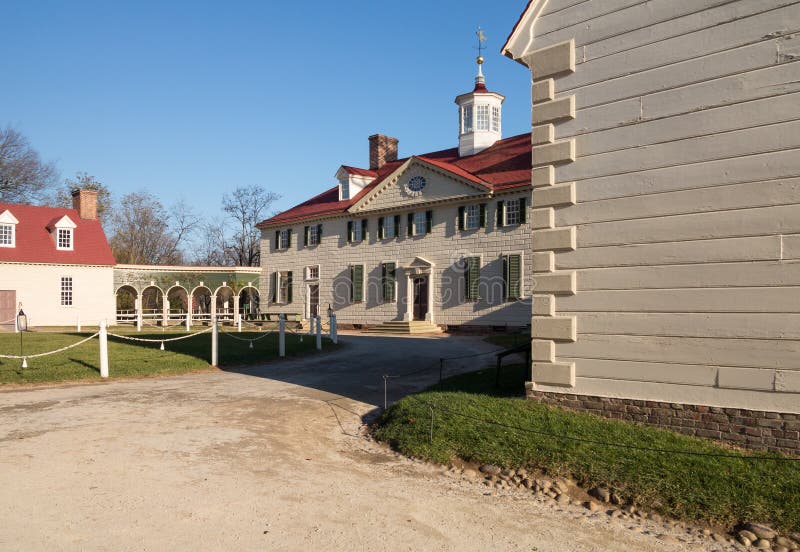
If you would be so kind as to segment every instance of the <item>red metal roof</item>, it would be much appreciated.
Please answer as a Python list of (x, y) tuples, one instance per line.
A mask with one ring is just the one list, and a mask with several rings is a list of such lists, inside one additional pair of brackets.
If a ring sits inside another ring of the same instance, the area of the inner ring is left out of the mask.
[[(531, 174), (531, 149), (530, 134), (526, 133), (497, 141), (494, 145), (472, 156), (458, 157), (458, 147), (420, 155), (414, 157), (464, 179), (484, 187), (489, 191), (497, 191), (529, 186)], [(348, 209), (381, 183), (388, 176), (409, 159), (407, 158), (387, 163), (376, 172), (350, 167), (344, 168), (353, 174), (373, 175), (376, 179), (349, 201), (339, 201), (338, 185), (311, 199), (258, 224), (260, 228), (298, 222), (323, 216), (346, 213)]]
[[(7, 210), (19, 221), (15, 230), (15, 247), (0, 247), (0, 262), (14, 262), (83, 265), (116, 265), (115, 260), (99, 220), (82, 220), (75, 209), (42, 207), (16, 204), (0, 203), (0, 214)], [(73, 250), (57, 250), (53, 233), (47, 230), (66, 214), (77, 227), (73, 230)]]

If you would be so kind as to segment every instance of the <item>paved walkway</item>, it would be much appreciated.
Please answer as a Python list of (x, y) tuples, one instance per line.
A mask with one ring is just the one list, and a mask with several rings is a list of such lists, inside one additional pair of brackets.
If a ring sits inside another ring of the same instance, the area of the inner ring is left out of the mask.
[[(404, 459), (363, 437), (361, 420), (383, 402), (382, 373), (437, 365), (438, 357), (489, 351), (494, 347), (474, 338), (457, 337), (418, 339), (343, 335), (343, 348), (333, 353), (276, 363), (241, 372), (214, 372), (166, 378), (0, 392), (0, 550), (516, 550), (670, 550), (652, 537), (630, 532), (602, 516), (589, 520), (579, 508), (558, 511), (519, 493), (485, 495), (486, 488), (475, 482), (441, 476), (441, 469)], [(438, 368), (392, 388), (390, 398), (438, 380)], [(491, 357), (461, 360), (463, 369), (491, 361)]]

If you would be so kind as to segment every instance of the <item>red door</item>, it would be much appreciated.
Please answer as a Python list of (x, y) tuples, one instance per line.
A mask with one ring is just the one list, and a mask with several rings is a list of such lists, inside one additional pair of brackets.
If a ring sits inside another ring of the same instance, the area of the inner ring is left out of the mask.
[(0, 290), (0, 325), (10, 325), (15, 323), (16, 314), (16, 294), (15, 290)]

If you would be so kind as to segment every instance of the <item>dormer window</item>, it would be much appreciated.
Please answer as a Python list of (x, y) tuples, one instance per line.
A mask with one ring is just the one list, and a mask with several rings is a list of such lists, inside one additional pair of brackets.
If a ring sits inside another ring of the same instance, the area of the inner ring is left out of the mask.
[(462, 133), (473, 132), (473, 118), (472, 105), (462, 107), (462, 120), (463, 124)]
[(341, 187), (341, 200), (350, 200), (349, 180), (343, 180), (340, 185)]
[(68, 228), (57, 228), (57, 249), (62, 250), (73, 250), (72, 229)]
[(15, 232), (16, 224), (18, 224), (18, 220), (12, 215), (10, 211), (6, 210), (0, 214), (0, 247), (6, 247), (11, 248), (15, 247)]

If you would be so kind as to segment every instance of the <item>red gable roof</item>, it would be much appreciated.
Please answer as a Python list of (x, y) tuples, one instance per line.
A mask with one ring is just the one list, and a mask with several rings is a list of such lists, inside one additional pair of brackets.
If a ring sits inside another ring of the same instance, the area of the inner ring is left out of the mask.
[[(15, 230), (15, 247), (0, 247), (0, 262), (15, 262), (83, 265), (116, 265), (115, 260), (99, 220), (85, 220), (80, 218), (77, 210), (64, 208), (54, 208), (15, 204), (0, 203), (0, 214), (7, 210), (19, 221)], [(77, 226), (73, 231), (73, 251), (57, 250), (54, 237), (47, 229), (51, 226), (66, 214)]]
[[(485, 187), (489, 192), (529, 186), (531, 175), (531, 149), (530, 134), (526, 133), (497, 141), (494, 145), (472, 156), (458, 157), (458, 147), (416, 156), (415, 158), (449, 172), (463, 179)], [(350, 167), (344, 167), (351, 174), (374, 175), (376, 179), (349, 201), (339, 201), (338, 186), (258, 224), (258, 228), (280, 225), (329, 215), (346, 213), (348, 209), (381, 183), (388, 176), (409, 159), (408, 158), (387, 163), (376, 172)]]

